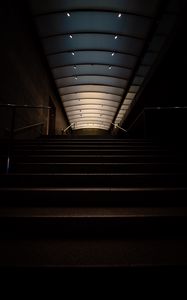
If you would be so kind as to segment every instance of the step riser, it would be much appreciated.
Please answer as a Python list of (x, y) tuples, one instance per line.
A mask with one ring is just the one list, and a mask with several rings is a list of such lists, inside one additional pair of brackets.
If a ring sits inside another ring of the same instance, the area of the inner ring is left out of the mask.
[(166, 155), (170, 155), (167, 150), (163, 150), (149, 149), (151, 150), (143, 149), (136, 150), (134, 149), (118, 149), (112, 150), (114, 149), (97, 149), (93, 150), (91, 149), (84, 149), (78, 150), (80, 149), (73, 149), (73, 151), (72, 148), (67, 150), (61, 149), (56, 149), (52, 150), (48, 149), (31, 149), (33, 150), (25, 149), (15, 150), (14, 153), (15, 156), (19, 156), (36, 155), (53, 155), (51, 156), (60, 155), (136, 155)]
[(172, 163), (176, 161), (175, 157), (167, 156), (136, 156), (91, 156), (84, 155), (80, 156), (52, 156), (50, 157), (45, 156), (19, 157), (14, 157), (12, 161), (13, 164), (15, 160), (15, 162), (20, 163), (50, 163), (54, 162), (55, 163), (74, 163), (72, 162), (79, 163), (95, 163), (93, 162), (100, 163), (132, 163), (157, 162), (170, 162)]
[(68, 190), (64, 191), (56, 189), (51, 190), (37, 189), (22, 190), (6, 189), (0, 191), (1, 196), (0, 205), (5, 207), (10, 206), (17, 207), (22, 206), (29, 207), (38, 207), (42, 206), (49, 207), (78, 207), (84, 206), (93, 207), (137, 207), (135, 206), (142, 207), (146, 206), (151, 207), (170, 207), (175, 206), (173, 207), (187, 206), (187, 189), (165, 190), (167, 189), (159, 190), (155, 189), (149, 190), (130, 189), (129, 191), (111, 190), (104, 190), (98, 188), (97, 190), (89, 189), (83, 191), (69, 188)]
[(73, 144), (75, 145), (67, 144), (63, 144), (65, 145), (59, 144), (56, 145), (52, 144), (26, 144), (24, 145), (14, 145), (14, 149), (17, 150), (21, 150), (21, 149), (25, 150), (30, 149), (53, 149), (61, 149), (63, 150), (74, 149), (78, 150), (83, 149), (90, 149), (94, 150), (97, 149), (106, 150), (110, 149), (117, 150), (115, 149), (128, 150), (144, 150), (159, 150), (160, 148), (159, 146), (147, 145), (142, 145), (118, 144), (120, 145), (114, 144)]
[(13, 238), (22, 238), (26, 236), (28, 238), (91, 238), (131, 238), (135, 239), (140, 238), (150, 238), (148, 237), (161, 238), (180, 238), (186, 236), (187, 219), (180, 217), (158, 217), (153, 218), (151, 217), (140, 218), (136, 217), (128, 218), (105, 218), (107, 217), (99, 218), (57, 218), (53, 217), (49, 218), (18, 218), (0, 218), (0, 239), (4, 237)]
[(142, 268), (142, 266), (150, 267), (151, 266), (187, 266), (187, 258), (186, 253), (187, 245), (187, 241), (176, 239), (142, 239), (135, 240), (131, 239), (81, 239), (50, 239), (35, 239), (31, 240), (24, 238), (19, 240), (19, 244), (16, 240), (0, 240), (0, 247), (1, 251), (0, 262), (0, 267), (32, 267), (31, 271), (35, 267), (48, 267), (56, 268), (73, 267), (116, 267), (126, 267), (130, 267), (134, 266)]
[(182, 165), (178, 164), (171, 164), (147, 163), (149, 164), (144, 163), (140, 164), (136, 163), (132, 164), (130, 163), (124, 164), (120, 163), (116, 164), (107, 164), (100, 163), (96, 164), (96, 163), (91, 164), (87, 163), (86, 164), (80, 163), (55, 163), (48, 164), (46, 163), (42, 164), (38, 163), (36, 164), (32, 163), (28, 164), (27, 163), (23, 164), (16, 164), (12, 166), (11, 171), (21, 173), (56, 173), (74, 173), (78, 172), (87, 173), (120, 173), (139, 173), (170, 172), (186, 172), (186, 167), (183, 163)]
[(67, 174), (69, 173), (63, 175), (59, 174), (31, 174), (33, 175), (25, 174), (13, 174), (6, 176), (0, 175), (0, 187), (17, 187), (21, 186), (30, 187), (80, 187), (143, 187), (183, 187), (187, 186), (187, 174), (159, 174), (141, 174), (139, 175), (131, 173), (131, 174), (95, 174)]

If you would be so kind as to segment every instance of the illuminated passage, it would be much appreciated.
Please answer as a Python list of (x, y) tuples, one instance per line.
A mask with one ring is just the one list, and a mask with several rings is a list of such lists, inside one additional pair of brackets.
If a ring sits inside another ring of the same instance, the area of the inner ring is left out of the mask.
[[(164, 44), (174, 25), (176, 16), (166, 7), (162, 17), (157, 20), (160, 7), (162, 1), (156, 0), (139, 1), (109, 0), (101, 1), (73, 0), (63, 1), (59, 0), (47, 1), (29, 0), (30, 6), (47, 59), (70, 124), (74, 124), (74, 129), (87, 128), (98, 128), (109, 130), (111, 123), (121, 125), (131, 109), (136, 102), (147, 77), (154, 64), (155, 64)], [(163, 17), (167, 12), (167, 20)]]

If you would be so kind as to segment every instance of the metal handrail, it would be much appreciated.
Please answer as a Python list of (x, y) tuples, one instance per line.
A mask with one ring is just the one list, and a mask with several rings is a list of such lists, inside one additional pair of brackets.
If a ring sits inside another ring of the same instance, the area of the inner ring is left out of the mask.
[(170, 110), (174, 109), (172, 110), (179, 109), (187, 109), (187, 107), (186, 106), (182, 107), (176, 106), (168, 107), (164, 106), (166, 107), (161, 107), (157, 106), (159, 107), (145, 107), (144, 110)]
[(115, 129), (116, 127), (125, 132), (127, 132), (127, 130), (126, 130), (118, 125), (119, 124), (116, 124), (112, 122), (111, 124), (114, 125)]
[(0, 108), (3, 107), (3, 108), (5, 107), (12, 108), (16, 108), (14, 109), (19, 108), (30, 108), (45, 109), (51, 109), (51, 107), (47, 106), (41, 106), (27, 105), (18, 105), (9, 103), (7, 104), (0, 104)]
[(67, 131), (68, 129), (74, 125), (76, 124), (74, 123), (72, 123), (64, 129), (62, 129), (63, 133)]
[(159, 107), (144, 107), (140, 112), (135, 119), (128, 128), (127, 130), (123, 129), (123, 128), (116, 124), (112, 123), (114, 126), (127, 132), (131, 129), (131, 128), (136, 122), (140, 117), (146, 110), (168, 110), (187, 109), (187, 106), (180, 107), (180, 106), (165, 107), (161, 107), (157, 106)]
[(11, 108), (12, 110), (12, 117), (11, 122), (10, 135), (9, 139), (7, 156), (6, 169), (6, 174), (8, 174), (10, 170), (10, 168), (13, 152), (14, 136), (15, 133), (30, 128), (42, 125), (44, 125), (44, 123), (43, 122), (37, 123), (22, 127), (23, 128), (14, 129), (15, 125), (15, 122), (16, 110), (19, 109), (25, 108), (30, 109), (47, 109), (49, 115), (49, 109), (51, 109), (51, 107), (50, 106), (46, 106), (28, 105), (19, 105), (11, 103), (7, 103), (7, 104), (0, 103), (0, 108)]
[(28, 129), (40, 126), (44, 125), (44, 122), (39, 122), (41, 123), (37, 123), (26, 126), (19, 128), (15, 129), (14, 132), (15, 133), (26, 130), (27, 129)]
[(133, 122), (128, 128), (127, 130), (128, 132), (131, 128), (136, 122), (140, 117), (146, 110), (174, 110), (183, 109), (187, 109), (187, 107), (185, 106), (182, 107), (178, 106), (167, 107), (165, 106), (161, 107), (159, 106), (157, 107), (144, 107), (137, 116)]

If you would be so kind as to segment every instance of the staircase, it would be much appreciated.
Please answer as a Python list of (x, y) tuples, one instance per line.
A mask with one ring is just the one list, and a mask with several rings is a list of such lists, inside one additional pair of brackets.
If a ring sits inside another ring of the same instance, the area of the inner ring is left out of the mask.
[[(97, 267), (101, 268), (110, 267), (130, 268), (187, 266), (187, 236), (186, 232), (187, 220), (187, 173), (185, 155), (173, 148), (148, 140), (140, 140), (82, 137), (76, 138), (42, 138), (35, 140), (19, 140), (14, 143), (14, 154), (11, 166), (11, 172), (7, 175), (1, 168), (0, 184), (0, 268), (42, 268)], [(1, 149), (1, 166), (5, 157), (5, 144)]]

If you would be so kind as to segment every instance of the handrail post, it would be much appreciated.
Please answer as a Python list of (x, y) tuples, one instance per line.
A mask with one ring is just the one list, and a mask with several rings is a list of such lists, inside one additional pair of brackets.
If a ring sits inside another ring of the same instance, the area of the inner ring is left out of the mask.
[(143, 111), (143, 124), (144, 136), (145, 140), (147, 137), (147, 129), (146, 125), (147, 127), (146, 117), (145, 108)]
[(10, 170), (11, 161), (12, 159), (12, 153), (14, 141), (14, 130), (15, 126), (16, 112), (16, 106), (15, 106), (13, 107), (12, 108), (12, 116), (11, 120), (10, 135), (8, 145), (7, 161), (6, 164), (6, 174), (8, 174)]
[(50, 115), (50, 111), (51, 107), (50, 106), (47, 110), (47, 122), (46, 131), (46, 135), (49, 135), (49, 129)]

